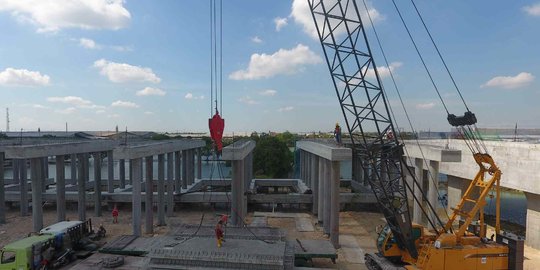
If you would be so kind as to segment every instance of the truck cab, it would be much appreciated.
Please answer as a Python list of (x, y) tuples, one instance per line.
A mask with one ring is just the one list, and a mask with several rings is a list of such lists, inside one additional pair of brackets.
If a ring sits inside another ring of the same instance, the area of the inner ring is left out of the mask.
[(37, 235), (28, 237), (14, 242), (7, 245), (1, 249), (0, 266), (0, 270), (27, 270), (38, 269), (42, 260), (41, 253), (54, 244), (54, 236), (49, 234), (45, 234), (43, 235)]

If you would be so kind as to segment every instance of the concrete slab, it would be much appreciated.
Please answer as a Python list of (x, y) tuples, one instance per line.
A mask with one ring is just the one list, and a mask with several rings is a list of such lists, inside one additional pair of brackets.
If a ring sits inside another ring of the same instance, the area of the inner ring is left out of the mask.
[(311, 218), (299, 217), (300, 218), (295, 218), (296, 226), (297, 231), (302, 232), (313, 232), (314, 230), (313, 224)]
[(336, 250), (330, 242), (325, 240), (297, 239), (295, 243), (295, 257), (308, 259), (315, 258), (327, 258), (336, 259), (338, 256)]
[(228, 146), (223, 148), (222, 153), (222, 160), (243, 160), (246, 156), (252, 152), (255, 146), (255, 142), (251, 140), (240, 140)]
[[(96, 268), (100, 269), (102, 268), (97, 265), (101, 265), (103, 260), (110, 258), (115, 258), (121, 255), (114, 255), (108, 254), (96, 253), (91, 256), (83, 261), (69, 268), (75, 270), (91, 270)], [(139, 270), (146, 269), (146, 266), (150, 260), (150, 258), (144, 257), (127, 256), (123, 256), (124, 258), (124, 264), (121, 266), (113, 268), (119, 270)]]
[[(250, 227), (249, 230), (245, 228), (239, 227), (225, 226), (225, 239), (254, 239), (274, 241), (285, 241), (285, 232), (277, 228), (263, 227)], [(168, 235), (178, 238), (184, 238), (196, 236), (202, 238), (210, 238), (215, 239), (214, 226), (202, 225), (199, 229), (199, 225), (190, 225), (184, 224), (170, 230)]]
[(345, 235), (343, 234), (339, 236), (339, 240), (341, 247), (341, 249), (344, 255), (346, 261), (350, 263), (354, 263), (361, 264), (365, 263), (364, 256), (364, 252), (360, 247), (354, 236), (350, 235)]

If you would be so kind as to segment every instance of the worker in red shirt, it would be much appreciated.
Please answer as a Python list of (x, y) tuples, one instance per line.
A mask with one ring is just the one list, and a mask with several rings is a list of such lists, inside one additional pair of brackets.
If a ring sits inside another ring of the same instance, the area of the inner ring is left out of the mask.
[(217, 244), (218, 248), (221, 248), (224, 235), (223, 226), (223, 221), (220, 219), (216, 225), (215, 230), (216, 237), (217, 241)]
[(113, 223), (118, 223), (118, 218), (119, 212), (116, 204), (115, 204), (113, 209), (112, 212), (113, 219)]

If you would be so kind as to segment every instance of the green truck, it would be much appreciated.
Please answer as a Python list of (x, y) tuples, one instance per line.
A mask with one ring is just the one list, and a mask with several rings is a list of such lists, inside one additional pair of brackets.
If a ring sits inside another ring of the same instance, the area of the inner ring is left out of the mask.
[(0, 270), (21, 270), (52, 269), (57, 268), (68, 263), (75, 258), (75, 250), (81, 248), (83, 243), (88, 243), (87, 236), (92, 233), (91, 220), (83, 221), (65, 221), (54, 224), (41, 230), (38, 235), (33, 235), (17, 241), (8, 244), (1, 249), (0, 266)]

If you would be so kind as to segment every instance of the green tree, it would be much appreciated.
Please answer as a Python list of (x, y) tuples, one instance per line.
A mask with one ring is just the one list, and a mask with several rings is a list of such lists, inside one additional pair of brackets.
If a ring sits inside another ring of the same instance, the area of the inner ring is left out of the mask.
[(275, 137), (269, 136), (260, 136), (254, 150), (254, 158), (253, 162), (255, 174), (257, 176), (264, 176), (272, 178), (285, 178), (292, 169), (293, 158), (293, 154), (288, 148), (286, 143)]

